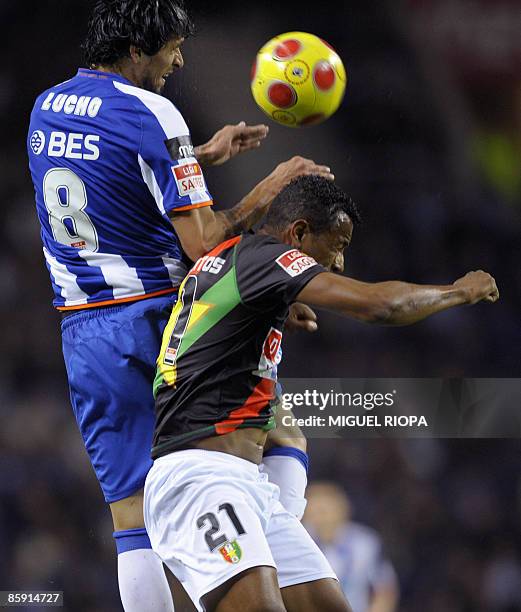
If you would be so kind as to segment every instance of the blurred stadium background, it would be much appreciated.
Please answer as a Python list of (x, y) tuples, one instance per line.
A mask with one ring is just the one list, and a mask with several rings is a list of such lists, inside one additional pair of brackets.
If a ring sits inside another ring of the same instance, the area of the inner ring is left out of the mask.
[[(293, 0), (284, 3), (206, 2), (189, 2), (199, 34), (184, 45), (185, 67), (165, 91), (181, 109), (198, 144), (227, 122), (264, 122), (249, 93), (249, 69), (259, 47), (273, 35), (290, 30), (312, 31), (330, 42), (344, 59), (349, 78), (346, 98), (339, 112), (323, 126), (294, 131), (270, 123), (271, 134), (261, 150), (205, 173), (218, 207), (231, 206), (278, 163), (297, 153), (331, 165), (339, 182), (358, 202), (366, 221), (356, 232), (347, 261), (347, 274), (369, 281), (396, 278), (419, 282), (450, 282), (470, 269), (482, 268), (495, 274), (501, 293), (500, 303), (449, 312), (408, 329), (373, 329), (321, 313), (319, 334), (286, 338), (283, 377), (518, 377), (520, 372), (521, 240), (521, 0), (372, 0), (309, 5)], [(0, 365), (0, 589), (64, 589), (67, 611), (106, 612), (120, 609), (110, 517), (90, 467), (70, 409), (59, 341), (59, 316), (51, 309), (51, 290), (42, 255), (25, 150), (27, 120), (36, 94), (70, 77), (81, 63), (80, 47), (91, 3), (85, 0), (42, 0), (22, 3), (0, 0), (2, 62), (0, 69), (1, 176), (0, 305), (3, 349)], [(356, 519), (377, 529), (398, 576), (401, 593), (399, 610), (406, 612), (511, 612), (521, 609), (521, 442), (517, 440), (371, 440), (313, 441), (310, 445), (311, 479), (333, 479), (350, 494)]]

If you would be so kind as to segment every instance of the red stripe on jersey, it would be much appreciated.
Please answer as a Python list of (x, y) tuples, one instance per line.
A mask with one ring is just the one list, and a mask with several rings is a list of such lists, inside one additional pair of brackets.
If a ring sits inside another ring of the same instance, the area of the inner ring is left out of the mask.
[(208, 256), (215, 256), (219, 254), (224, 250), (236, 244), (241, 240), (242, 236), (239, 235), (225, 241), (216, 246), (216, 247), (207, 253)]
[(222, 435), (236, 430), (246, 419), (258, 417), (261, 411), (269, 401), (273, 400), (275, 396), (275, 382), (268, 379), (263, 379), (256, 386), (251, 394), (242, 406), (232, 411), (226, 420), (220, 422), (215, 425), (215, 430), (217, 434)]
[(242, 236), (239, 235), (221, 243), (214, 248), (196, 261), (193, 267), (188, 274), (193, 276), (199, 274), (205, 261), (210, 257), (214, 257), (218, 255), (226, 249), (231, 247), (240, 242)]

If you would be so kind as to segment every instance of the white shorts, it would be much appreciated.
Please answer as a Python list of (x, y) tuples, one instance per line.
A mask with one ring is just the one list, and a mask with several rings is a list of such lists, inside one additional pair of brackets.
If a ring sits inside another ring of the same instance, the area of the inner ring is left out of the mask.
[(154, 550), (180, 581), (199, 610), (205, 610), (200, 601), (203, 596), (246, 569), (257, 566), (271, 566), (276, 568), (280, 588), (324, 578), (337, 578), (328, 561), (296, 517), (285, 510), (279, 501), (279, 488), (267, 480), (267, 475), (260, 473), (256, 464), (226, 453), (194, 449), (171, 453), (156, 460), (146, 479), (144, 497), (145, 525)]

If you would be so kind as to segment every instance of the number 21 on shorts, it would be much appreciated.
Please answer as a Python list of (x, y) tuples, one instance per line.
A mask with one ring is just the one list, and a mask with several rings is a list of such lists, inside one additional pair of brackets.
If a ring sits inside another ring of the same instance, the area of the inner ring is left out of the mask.
[[(236, 539), (231, 539), (224, 533), (219, 533), (222, 529), (217, 515), (211, 512), (207, 512), (199, 517), (196, 522), (198, 529), (208, 528), (204, 534), (205, 541), (208, 547), (211, 552), (218, 549), (225, 561), (234, 564), (239, 562), (242, 556), (242, 550)], [(222, 503), (218, 509), (218, 513), (224, 511), (228, 516), (238, 536), (245, 534), (246, 532), (231, 503)]]

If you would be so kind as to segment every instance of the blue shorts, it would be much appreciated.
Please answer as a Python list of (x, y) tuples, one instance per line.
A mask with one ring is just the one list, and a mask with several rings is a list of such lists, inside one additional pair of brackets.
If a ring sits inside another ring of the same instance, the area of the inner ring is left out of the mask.
[(107, 502), (111, 503), (129, 496), (142, 488), (151, 465), (150, 452), (155, 420), (154, 401), (152, 388), (163, 331), (177, 298), (176, 293), (165, 297), (151, 298), (114, 307), (84, 311), (67, 316), (62, 322), (62, 345), (74, 413), (88, 453)]

